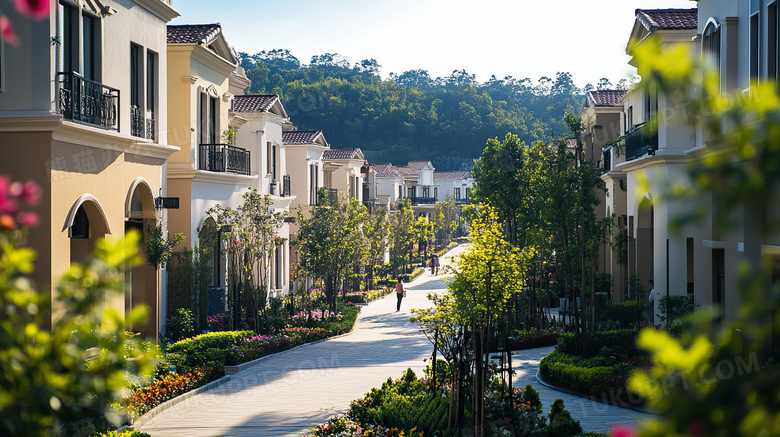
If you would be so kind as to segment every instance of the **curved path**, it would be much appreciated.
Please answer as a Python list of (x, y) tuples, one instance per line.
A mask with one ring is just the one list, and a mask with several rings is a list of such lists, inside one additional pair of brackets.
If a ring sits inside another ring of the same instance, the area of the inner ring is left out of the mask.
[(513, 369), (517, 370), (513, 382), (513, 386), (523, 388), (529, 383), (537, 391), (544, 406), (545, 417), (549, 412), (550, 405), (557, 399), (562, 399), (566, 408), (575, 420), (579, 420), (584, 432), (592, 432), (607, 433), (610, 427), (619, 424), (632, 425), (651, 417), (649, 414), (610, 405), (549, 388), (539, 383), (536, 375), (542, 358), (554, 351), (554, 346), (519, 351), (512, 355)]
[[(425, 365), (422, 359), (431, 356), (433, 346), (419, 331), (417, 326), (409, 321), (410, 309), (431, 306), (426, 297), (429, 291), (446, 289), (442, 276), (431, 276), (429, 270), (406, 286), (408, 295), (403, 301), (400, 313), (396, 311), (396, 299), (393, 294), (362, 308), (354, 331), (349, 335), (301, 347), (266, 360), (232, 377), (228, 383), (196, 395), (159, 414), (142, 427), (141, 431), (156, 437), (173, 436), (299, 436), (334, 414), (346, 412), (351, 401), (361, 397), (373, 387), (380, 386), (388, 377), (399, 378), (409, 366), (420, 375)], [(442, 258), (443, 265), (466, 247), (461, 245)]]
[[(404, 370), (410, 367), (420, 375), (425, 365), (423, 358), (431, 357), (432, 345), (409, 320), (410, 309), (431, 306), (425, 295), (430, 291), (442, 291), (446, 289), (442, 276), (433, 276), (427, 271), (406, 287), (408, 292), (400, 312), (395, 312), (396, 300), (393, 294), (362, 308), (355, 330), (349, 335), (301, 347), (272, 357), (234, 376), (225, 384), (198, 394), (164, 411), (140, 428), (154, 437), (177, 436), (300, 436), (332, 415), (345, 412), (351, 401), (361, 397), (373, 387), (379, 386), (390, 377), (399, 378)], [(606, 432), (610, 424), (634, 423), (645, 416), (641, 413), (610, 406), (552, 390), (539, 384), (535, 377), (540, 359), (551, 352), (551, 347), (518, 352), (513, 357), (513, 366), (517, 372), (515, 386), (523, 387), (530, 382), (538, 392), (547, 412), (552, 401), (561, 397), (574, 418), (580, 421), (586, 431)], [(443, 265), (466, 247), (461, 245), (442, 258)]]

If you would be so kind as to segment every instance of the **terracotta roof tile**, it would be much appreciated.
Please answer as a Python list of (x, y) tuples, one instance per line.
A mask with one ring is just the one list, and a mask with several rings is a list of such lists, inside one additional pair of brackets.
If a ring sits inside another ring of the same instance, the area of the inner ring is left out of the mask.
[(380, 164), (371, 164), (371, 168), (373, 168), (376, 172), (376, 177), (390, 177), (399, 176), (398, 169), (389, 163), (384, 163)]
[(302, 131), (294, 130), (289, 131), (283, 131), (283, 143), (292, 145), (303, 144), (314, 144), (318, 136), (322, 134), (321, 130)]
[(406, 166), (402, 167), (398, 167), (399, 173), (403, 175), (418, 175), (421, 169), (427, 165), (432, 165), (430, 161), (410, 161)]
[(442, 172), (434, 172), (434, 180), (459, 180), (468, 179), (472, 177), (471, 172), (467, 171), (446, 171)]
[(587, 96), (588, 100), (588, 105), (599, 106), (621, 106), (622, 104), (620, 101), (627, 92), (623, 90), (595, 90), (589, 92)]
[(360, 151), (360, 148), (348, 148), (344, 149), (328, 149), (323, 152), (323, 159), (357, 159), (357, 156)]
[(221, 26), (218, 22), (214, 24), (190, 25), (167, 25), (167, 44), (201, 44), (203, 45), (211, 43), (221, 32)]
[(636, 14), (637, 18), (649, 29), (673, 30), (682, 29), (696, 29), (698, 21), (698, 11), (695, 7), (691, 9), (655, 9), (651, 10), (637, 9)]
[(234, 97), (233, 104), (233, 112), (238, 113), (247, 113), (268, 112), (275, 102), (279, 100), (278, 95), (239, 95)]

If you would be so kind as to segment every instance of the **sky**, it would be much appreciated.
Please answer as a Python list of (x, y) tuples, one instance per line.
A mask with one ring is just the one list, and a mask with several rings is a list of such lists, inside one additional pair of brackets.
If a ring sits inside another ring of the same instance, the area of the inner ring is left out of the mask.
[(386, 79), (391, 72), (399, 74), (412, 69), (428, 70), (431, 77), (448, 76), (455, 70), (465, 70), (481, 82), (496, 77), (529, 78), (535, 82), (542, 76), (554, 77), (557, 72), (570, 72), (576, 84), (581, 87), (588, 83), (596, 85), (603, 76), (615, 83), (634, 74), (625, 51), (635, 17), (634, 9), (693, 8), (697, 4), (690, 0), (439, 0), (222, 0), (174, 0), (174, 7), (181, 15), (170, 24), (188, 24), (221, 23), (226, 40), (239, 52), (255, 53), (279, 48), (287, 49), (303, 63), (308, 64), (314, 54), (337, 53), (346, 56), (353, 65), (361, 60), (375, 58), (382, 67), (379, 74)]

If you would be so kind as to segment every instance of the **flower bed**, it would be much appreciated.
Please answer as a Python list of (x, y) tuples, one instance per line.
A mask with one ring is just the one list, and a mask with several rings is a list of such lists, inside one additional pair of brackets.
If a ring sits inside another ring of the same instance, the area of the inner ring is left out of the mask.
[(210, 377), (213, 373), (212, 369), (203, 367), (183, 374), (171, 373), (157, 380), (151, 384), (141, 387), (132, 387), (133, 394), (123, 399), (119, 402), (124, 407), (128, 409), (133, 416), (139, 416), (147, 412), (158, 405), (170, 399), (206, 384), (210, 381)]

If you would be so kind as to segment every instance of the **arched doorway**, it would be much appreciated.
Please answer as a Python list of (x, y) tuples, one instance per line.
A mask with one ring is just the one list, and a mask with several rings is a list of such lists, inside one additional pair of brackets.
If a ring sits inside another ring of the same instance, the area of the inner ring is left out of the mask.
[[(140, 333), (146, 339), (155, 340), (158, 335), (160, 324), (160, 311), (159, 290), (156, 267), (145, 263), (126, 271), (129, 288), (125, 294), (125, 308), (127, 312), (140, 305), (145, 305), (149, 310), (149, 314), (145, 322), (125, 327), (129, 330)], [(149, 231), (157, 225), (157, 219), (154, 204), (154, 197), (150, 185), (142, 178), (138, 178), (131, 185), (126, 198), (125, 207), (125, 234), (134, 231), (138, 232), (142, 237), (140, 242), (139, 252), (144, 253), (145, 245), (149, 238)]]

